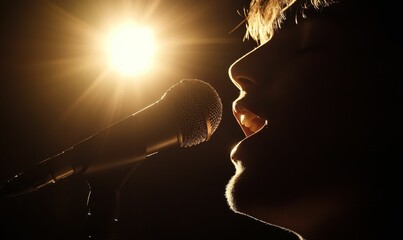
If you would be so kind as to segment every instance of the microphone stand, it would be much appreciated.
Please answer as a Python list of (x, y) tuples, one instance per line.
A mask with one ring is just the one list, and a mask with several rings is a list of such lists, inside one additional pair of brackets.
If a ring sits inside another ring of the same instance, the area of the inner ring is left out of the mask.
[[(133, 166), (128, 172), (127, 169), (122, 169), (107, 176), (103, 175), (98, 175), (87, 181), (90, 190), (87, 202), (88, 209), (87, 222), (86, 227), (88, 239), (105, 240), (116, 240), (118, 236), (120, 215), (120, 195), (123, 187), (132, 174), (142, 162), (142, 160)], [(121, 176), (124, 176), (122, 180)]]
[[(88, 166), (85, 171), (90, 191), (87, 202), (88, 210), (86, 229), (88, 235), (88, 239), (105, 240), (113, 240), (117, 239), (120, 213), (120, 194), (122, 189), (130, 176), (146, 158), (146, 143), (147, 138), (144, 133), (135, 129), (133, 130), (132, 125), (138, 123), (131, 121), (122, 121), (114, 125), (114, 130), (102, 132), (98, 136), (101, 141), (89, 142), (85, 149), (99, 149), (99, 151), (94, 150), (90, 151), (86, 150), (82, 152), (93, 152), (98, 154), (86, 155), (87, 159), (90, 159)], [(123, 143), (132, 143), (130, 144), (121, 144)]]

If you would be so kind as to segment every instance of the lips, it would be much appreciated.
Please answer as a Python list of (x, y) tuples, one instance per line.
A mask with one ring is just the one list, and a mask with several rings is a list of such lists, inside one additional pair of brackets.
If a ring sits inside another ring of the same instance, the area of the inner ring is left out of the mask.
[[(250, 146), (250, 142), (261, 141), (258, 139), (250, 138), (255, 134), (259, 132), (267, 126), (267, 120), (260, 117), (256, 114), (246, 108), (243, 104), (236, 100), (233, 105), (233, 113), (238, 122), (246, 137), (241, 141), (234, 147), (232, 148), (230, 156), (231, 160), (235, 167), (238, 174), (244, 171), (246, 166), (245, 160), (251, 157), (243, 154), (247, 153), (251, 153), (247, 150)], [(240, 149), (242, 147), (243, 151)]]
[(264, 127), (267, 125), (267, 120), (264, 119), (260, 117), (256, 114), (249, 110), (238, 101), (235, 101), (233, 105), (233, 113), (244, 133), (246, 137), (248, 137), (254, 134), (259, 131)]

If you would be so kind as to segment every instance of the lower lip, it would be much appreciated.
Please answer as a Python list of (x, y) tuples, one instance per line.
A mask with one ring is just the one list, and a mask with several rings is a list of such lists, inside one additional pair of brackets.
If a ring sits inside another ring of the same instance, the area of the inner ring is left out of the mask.
[(230, 155), (231, 159), (234, 164), (238, 164), (244, 160), (244, 158), (250, 158), (251, 154), (256, 156), (257, 152), (266, 151), (262, 145), (270, 135), (268, 132), (269, 128), (263, 126), (263, 128), (256, 132), (250, 134), (236, 144), (231, 150)]

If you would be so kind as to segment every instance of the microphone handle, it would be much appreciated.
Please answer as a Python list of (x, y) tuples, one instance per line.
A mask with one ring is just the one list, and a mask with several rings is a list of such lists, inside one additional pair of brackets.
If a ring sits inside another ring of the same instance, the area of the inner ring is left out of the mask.
[(68, 177), (78, 173), (94, 174), (104, 170), (121, 168), (145, 159), (147, 155), (166, 148), (180, 145), (182, 140), (178, 125), (172, 111), (171, 107), (163, 101), (158, 101), (145, 108), (101, 130), (95, 134), (83, 140), (64, 151), (39, 163), (32, 168), (13, 177), (0, 188), (0, 196), (15, 196), (35, 191), (43, 187), (57, 182)]
[(1, 196), (5, 196), (12, 197), (32, 192), (78, 173), (84, 173), (93, 174), (106, 169), (113, 168), (117, 168), (146, 159), (146, 145), (141, 128), (137, 128), (130, 125), (137, 125), (139, 119), (132, 115), (116, 123), (83, 140), (64, 151), (37, 164), (32, 168), (18, 174), (9, 180), (1, 187), (0, 192)]

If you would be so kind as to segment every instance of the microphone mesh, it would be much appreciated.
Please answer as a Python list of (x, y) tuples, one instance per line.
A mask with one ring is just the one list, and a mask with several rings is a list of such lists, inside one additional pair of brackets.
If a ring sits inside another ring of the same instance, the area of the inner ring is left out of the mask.
[(173, 105), (176, 117), (179, 123), (179, 127), (182, 137), (182, 143), (180, 147), (189, 147), (208, 140), (218, 127), (222, 117), (222, 103), (220, 98), (215, 89), (209, 84), (201, 80), (195, 79), (184, 79), (170, 88), (165, 94), (165, 100)]

